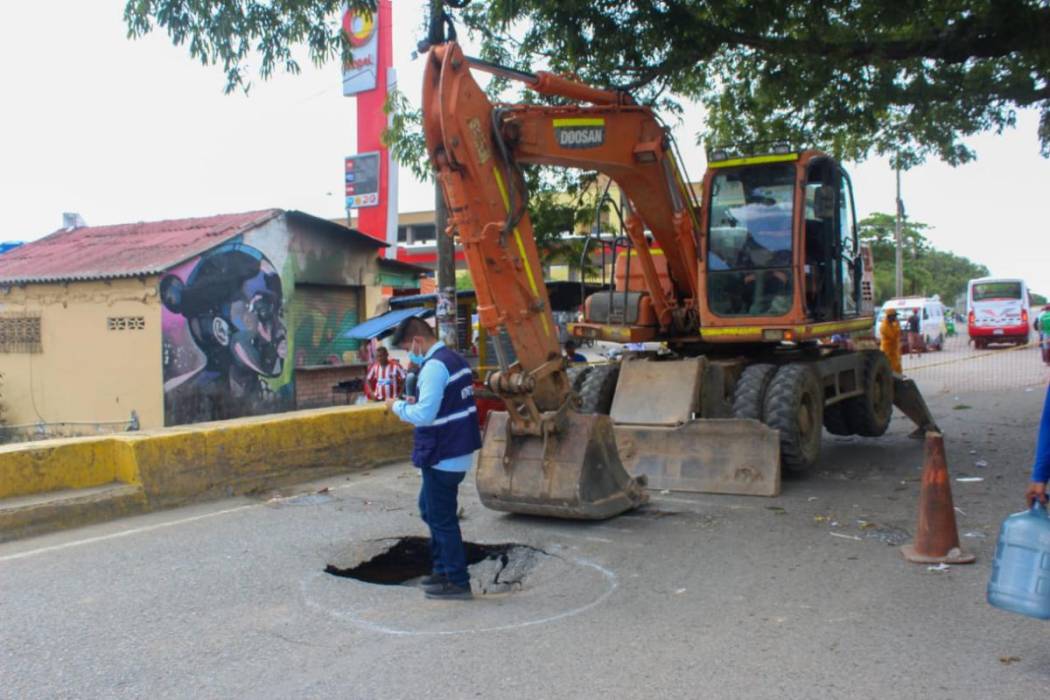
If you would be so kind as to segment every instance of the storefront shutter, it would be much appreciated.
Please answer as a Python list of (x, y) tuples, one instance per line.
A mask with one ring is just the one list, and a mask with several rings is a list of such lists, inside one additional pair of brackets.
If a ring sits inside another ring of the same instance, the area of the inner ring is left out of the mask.
[(303, 366), (348, 363), (356, 360), (355, 356), (360, 341), (342, 338), (343, 334), (362, 320), (361, 307), (364, 295), (361, 287), (297, 284), (289, 308), (290, 335), (294, 338), (293, 350), (295, 366)]

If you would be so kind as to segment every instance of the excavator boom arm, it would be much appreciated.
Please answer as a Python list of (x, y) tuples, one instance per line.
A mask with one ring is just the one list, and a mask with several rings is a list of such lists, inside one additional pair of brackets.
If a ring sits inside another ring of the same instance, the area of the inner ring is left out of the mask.
[[(650, 108), (633, 104), (624, 93), (594, 88), (559, 76), (512, 71), (466, 57), (454, 41), (430, 50), (424, 81), (424, 129), (427, 147), (449, 207), (450, 224), (457, 231), (477, 289), (480, 323), (489, 331), (506, 329), (539, 411), (556, 410), (572, 392), (557, 363), (561, 353), (540, 266), (540, 260), (526, 208), (528, 196), (517, 163), (537, 164), (600, 171), (616, 181), (628, 198), (626, 225), (661, 327), (685, 329), (695, 323), (697, 289), (696, 260), (700, 243), (699, 224), (692, 196), (671, 151), (666, 131)], [(520, 80), (540, 92), (594, 103), (588, 106), (493, 105), (471, 75), (471, 67)], [(673, 289), (662, 287), (653, 263), (646, 228), (666, 258)]]
[[(427, 148), (448, 206), (450, 224), (457, 232), (476, 286), (479, 321), (490, 332), (506, 329), (517, 356), (517, 363), (526, 376), (517, 379), (517, 387), (504, 386), (505, 391), (516, 388), (531, 396), (540, 412), (557, 410), (571, 393), (562, 365), (556, 325), (551, 314), (539, 256), (525, 204), (527, 195), (519, 174), (493, 138), (493, 106), (473, 78), (458, 44), (448, 43), (430, 49), (424, 80), (424, 131)], [(506, 379), (509, 367), (500, 367)]]

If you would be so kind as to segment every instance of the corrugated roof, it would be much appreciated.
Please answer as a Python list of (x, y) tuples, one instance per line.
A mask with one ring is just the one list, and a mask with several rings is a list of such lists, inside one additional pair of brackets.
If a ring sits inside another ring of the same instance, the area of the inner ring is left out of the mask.
[(430, 274), (435, 271), (426, 267), (390, 258), (379, 257), (379, 267), (385, 267), (390, 269), (404, 272), (424, 274)]
[(377, 248), (389, 247), (389, 244), (363, 232), (333, 220), (325, 219), (297, 210), (290, 210), (286, 212), (289, 221), (306, 225), (319, 230), (325, 230), (341, 236), (347, 236), (354, 241)]
[(268, 209), (258, 211), (153, 222), (61, 229), (43, 238), (0, 255), (0, 284), (71, 281), (129, 277), (159, 273), (230, 238), (260, 225), (282, 214), (281, 209)]

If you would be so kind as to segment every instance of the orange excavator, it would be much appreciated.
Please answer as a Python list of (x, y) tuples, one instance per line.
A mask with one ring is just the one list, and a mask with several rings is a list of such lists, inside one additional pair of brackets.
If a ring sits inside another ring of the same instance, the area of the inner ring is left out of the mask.
[[(601, 519), (618, 514), (647, 501), (646, 487), (761, 495), (779, 494), (781, 469), (805, 470), (818, 461), (822, 427), (837, 435), (883, 435), (896, 402), (923, 430), (936, 426), (914, 383), (894, 375), (879, 350), (856, 350), (842, 336), (872, 330), (871, 271), (859, 246), (849, 176), (834, 159), (820, 152), (779, 149), (764, 153), (710, 152), (700, 203), (682, 173), (667, 129), (652, 110), (621, 91), (595, 88), (554, 74), (515, 71), (466, 56), (454, 39), (428, 47), (423, 96), (423, 125), (427, 149), (449, 211), (449, 235), (458, 235), (476, 288), (479, 322), (493, 335), (507, 333), (515, 356), (496, 346), (500, 366), (484, 380), (508, 410), (490, 414), (475, 480), (483, 504), (496, 510), (570, 518)], [(614, 284), (586, 299), (583, 319), (570, 327), (574, 336), (601, 341), (662, 344), (661, 352), (632, 352), (616, 363), (569, 369), (563, 359), (529, 217), (522, 163), (598, 171), (615, 182), (622, 194), (621, 215), (628, 247), (615, 260)], [(541, 95), (562, 97), (564, 104), (493, 104), (474, 79), (475, 70), (521, 81)]]

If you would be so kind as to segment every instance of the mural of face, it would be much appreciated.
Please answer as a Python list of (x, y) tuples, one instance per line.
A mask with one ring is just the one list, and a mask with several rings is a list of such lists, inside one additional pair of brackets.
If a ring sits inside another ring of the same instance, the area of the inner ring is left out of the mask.
[(201, 371), (211, 381), (233, 380), (243, 392), (252, 393), (260, 389), (260, 383), (245, 381), (253, 377), (277, 377), (282, 374), (287, 353), (287, 334), (283, 316), (283, 296), (281, 279), (273, 265), (261, 251), (241, 243), (230, 243), (203, 254), (183, 280), (172, 273), (161, 280), (160, 289), (161, 301), (170, 312), (182, 316), (194, 342), (206, 358), (206, 365)]

